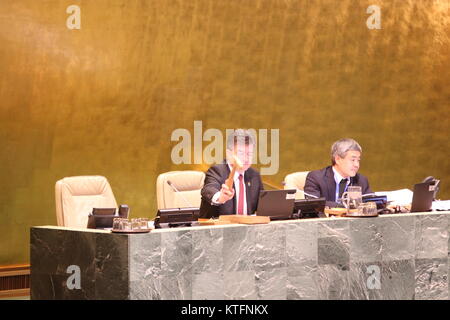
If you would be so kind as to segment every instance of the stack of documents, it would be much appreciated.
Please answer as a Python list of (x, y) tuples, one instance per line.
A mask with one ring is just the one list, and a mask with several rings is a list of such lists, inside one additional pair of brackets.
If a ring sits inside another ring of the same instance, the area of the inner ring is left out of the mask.
[(432, 206), (432, 210), (443, 211), (445, 211), (450, 210), (450, 200), (441, 201), (433, 201)]
[(413, 193), (414, 192), (408, 189), (399, 189), (401, 190), (376, 192), (374, 193), (378, 196), (387, 196), (387, 201), (392, 203), (389, 204), (402, 206), (409, 205), (412, 203)]

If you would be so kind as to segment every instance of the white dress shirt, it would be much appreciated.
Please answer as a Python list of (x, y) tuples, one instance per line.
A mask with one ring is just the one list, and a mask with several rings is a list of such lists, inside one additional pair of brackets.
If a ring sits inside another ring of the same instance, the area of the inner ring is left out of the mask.
[(338, 199), (339, 193), (339, 186), (342, 179), (347, 179), (346, 188), (345, 186), (344, 192), (346, 191), (350, 183), (350, 177), (345, 178), (340, 175), (337, 170), (336, 171), (334, 167), (332, 167), (332, 169), (334, 173), (334, 179), (336, 183), (335, 196), (335, 201), (337, 202), (340, 200)]

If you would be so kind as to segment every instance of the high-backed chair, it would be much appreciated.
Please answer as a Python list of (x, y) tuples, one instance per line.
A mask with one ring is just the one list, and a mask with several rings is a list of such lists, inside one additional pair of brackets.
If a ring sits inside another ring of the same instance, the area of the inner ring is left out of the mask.
[[(200, 207), (201, 199), (201, 190), (204, 184), (205, 173), (200, 171), (173, 171), (169, 172), (163, 173), (158, 176), (156, 185), (157, 195), (157, 201), (158, 209), (190, 207)], [(173, 188), (169, 185), (168, 181), (172, 184)], [(177, 192), (173, 189), (176, 189), (180, 192)]]
[[(286, 175), (285, 179), (284, 180), (284, 189), (297, 189), (303, 191), (304, 191), (304, 188), (307, 175), (310, 171), (305, 171), (301, 172), (296, 172)], [(297, 199), (305, 199), (305, 196), (303, 192), (301, 192), (297, 191), (295, 197)]]
[(58, 226), (78, 228), (87, 228), (88, 216), (94, 207), (103, 208), (117, 208), (117, 204), (111, 187), (107, 179), (102, 176), (75, 176), (73, 177), (66, 177), (56, 182), (55, 189), (56, 211)]

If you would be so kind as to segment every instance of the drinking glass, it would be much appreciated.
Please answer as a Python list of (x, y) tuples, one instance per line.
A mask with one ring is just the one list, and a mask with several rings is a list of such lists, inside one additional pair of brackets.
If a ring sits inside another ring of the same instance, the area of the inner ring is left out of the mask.
[(132, 230), (139, 230), (140, 228), (140, 223), (141, 223), (139, 218), (135, 218), (131, 220), (131, 224)]
[(148, 219), (146, 218), (141, 218), (140, 221), (140, 229), (144, 229), (144, 230), (149, 228), (148, 225)]
[(120, 226), (121, 218), (114, 218), (113, 221), (113, 229), (115, 230), (119, 230), (120, 228)]
[(367, 203), (362, 203), (358, 208), (358, 215), (376, 215), (377, 211), (377, 206), (375, 202), (365, 202)]
[(122, 223), (123, 229), (124, 230), (128, 231), (132, 230), (132, 226), (130, 221), (128, 219), (124, 219)]
[(346, 192), (343, 193), (341, 201), (347, 210), (347, 212), (353, 211), (357, 211), (358, 207), (363, 203), (362, 200), (362, 191), (360, 186), (349, 186)]

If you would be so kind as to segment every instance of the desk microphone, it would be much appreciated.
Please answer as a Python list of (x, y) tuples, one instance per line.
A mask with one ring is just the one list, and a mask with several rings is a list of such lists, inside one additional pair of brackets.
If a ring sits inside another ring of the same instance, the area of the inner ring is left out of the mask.
[[(321, 197), (319, 197), (305, 192), (304, 191), (297, 188), (295, 188), (297, 192), (298, 191), (302, 193), (307, 196), (317, 199)], [(283, 181), (282, 184), (284, 187), (286, 184), (286, 182)]]
[(171, 182), (170, 180), (167, 180), (167, 184), (171, 187), (174, 192), (179, 193), (180, 196), (188, 207), (192, 208), (194, 207), (183, 195)]

